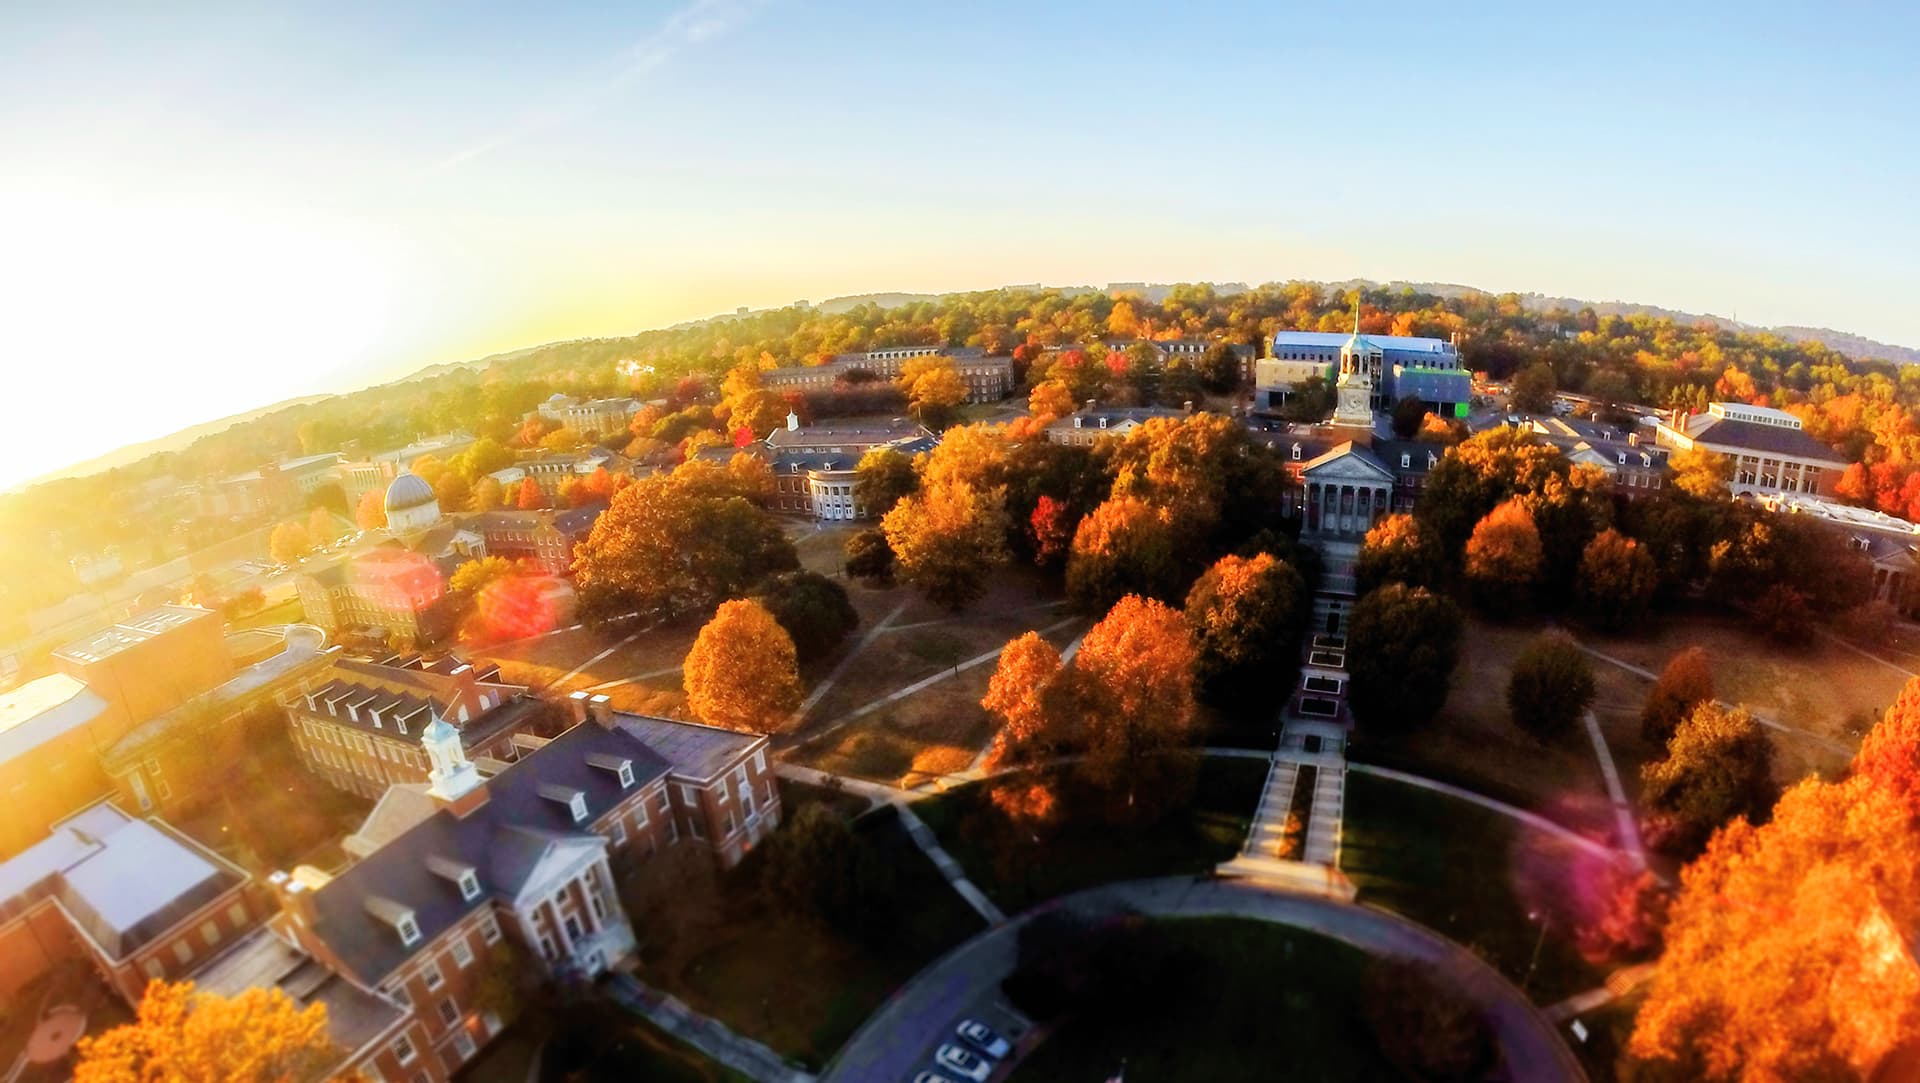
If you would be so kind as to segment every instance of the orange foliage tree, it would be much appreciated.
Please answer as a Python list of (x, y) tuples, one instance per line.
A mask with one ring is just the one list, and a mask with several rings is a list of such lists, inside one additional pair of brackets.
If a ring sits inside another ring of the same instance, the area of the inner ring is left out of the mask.
[(547, 504), (546, 497), (533, 478), (524, 478), (518, 489), (516, 499), (516, 506), (521, 510), (536, 510), (545, 508)]
[(343, 1058), (328, 1034), (326, 1006), (316, 1003), (301, 1010), (279, 989), (250, 989), (231, 998), (195, 991), (191, 983), (172, 984), (151, 982), (132, 1022), (81, 1040), (73, 1077), (76, 1083), (317, 1083), (330, 1078), (330, 1069)]
[(382, 528), (386, 525), (386, 515), (384, 505), (384, 491), (375, 487), (362, 495), (355, 509), (355, 522), (362, 530), (372, 530)]
[(690, 708), (702, 722), (731, 729), (761, 733), (780, 728), (800, 702), (801, 688), (797, 671), (796, 649), (790, 637), (765, 607), (751, 600), (732, 600), (722, 604), (711, 620), (702, 628), (683, 665), (683, 679)]
[(1687, 648), (1671, 659), (1650, 691), (1642, 709), (1641, 732), (1643, 739), (1664, 744), (1698, 703), (1714, 699), (1714, 683), (1710, 663), (1704, 650), (1696, 646)]
[(1586, 619), (1601, 629), (1621, 630), (1645, 617), (1658, 584), (1658, 574), (1653, 558), (1643, 545), (1610, 528), (1596, 535), (1583, 552), (1575, 585), (1576, 602)]
[(1532, 514), (1517, 500), (1509, 500), (1497, 506), (1475, 526), (1465, 549), (1465, 574), (1475, 599), (1491, 610), (1502, 611), (1524, 606), (1530, 602), (1541, 571), (1543, 554), (1540, 536)]
[(1152, 785), (1167, 754), (1189, 744), (1196, 723), (1194, 672), (1197, 653), (1190, 631), (1181, 612), (1155, 600), (1129, 595), (1121, 599), (1087, 634), (1075, 659), (1076, 691), (1082, 705), (1088, 773), (1125, 799), (1126, 808), (1151, 813), (1150, 800), (1166, 800), (1174, 796)]
[(1060, 653), (1033, 630), (1005, 645), (981, 705), (1003, 722), (989, 749), (988, 767), (996, 767), (1009, 762), (1040, 743), (1062, 719), (1059, 701), (1062, 662)]

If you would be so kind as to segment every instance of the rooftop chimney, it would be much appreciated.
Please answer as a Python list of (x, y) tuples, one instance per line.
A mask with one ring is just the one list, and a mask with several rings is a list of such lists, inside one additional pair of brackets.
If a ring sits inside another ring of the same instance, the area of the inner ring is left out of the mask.
[(605, 694), (595, 694), (588, 702), (588, 715), (603, 728), (612, 728), (614, 720), (609, 696)]
[(1190, 415), (1194, 413), (1195, 409), (1195, 404), (1193, 400), (1185, 400), (1183, 403), (1183, 409), (1186, 414)]
[(571, 693), (567, 698), (567, 703), (572, 720), (576, 723), (586, 722), (589, 717), (591, 694), (583, 690)]

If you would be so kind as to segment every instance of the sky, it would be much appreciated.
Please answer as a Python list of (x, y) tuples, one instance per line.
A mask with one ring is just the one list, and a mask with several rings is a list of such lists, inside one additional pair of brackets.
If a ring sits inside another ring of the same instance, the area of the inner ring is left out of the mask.
[(678, 0), (599, 4), (102, 2), (0, 6), (0, 361), (15, 420), (0, 430), (0, 487), (137, 440), (301, 394), (350, 390), (422, 367), (555, 340), (624, 334), (730, 310), (857, 293), (1149, 281), (1413, 280), (1647, 303), (1761, 323), (1818, 325), (1919, 346), (1920, 65), (1911, 63), (1920, 17), (1911, 6), (1412, 4), (882, 3), (865, 0)]

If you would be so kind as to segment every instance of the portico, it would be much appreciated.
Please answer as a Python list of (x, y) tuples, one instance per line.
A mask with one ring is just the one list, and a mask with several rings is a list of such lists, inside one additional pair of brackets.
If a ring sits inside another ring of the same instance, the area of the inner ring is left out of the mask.
[(1379, 519), (1391, 511), (1395, 475), (1366, 449), (1350, 441), (1339, 445), (1302, 467), (1302, 538), (1359, 541)]

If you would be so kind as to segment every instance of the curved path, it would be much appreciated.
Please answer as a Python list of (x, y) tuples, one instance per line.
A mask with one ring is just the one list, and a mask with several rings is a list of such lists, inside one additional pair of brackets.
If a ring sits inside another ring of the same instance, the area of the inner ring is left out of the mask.
[[(999, 982), (1015, 967), (1017, 930), (1035, 914), (1059, 908), (1097, 912), (1127, 909), (1162, 917), (1239, 917), (1283, 924), (1337, 939), (1374, 955), (1422, 959), (1437, 966), (1486, 1013), (1513, 1077), (1532, 1081), (1585, 1083), (1585, 1073), (1550, 1021), (1511, 983), (1469, 952), (1430, 930), (1378, 909), (1271, 890), (1241, 882), (1177, 877), (1115, 883), (1063, 896), (973, 937), (921, 971), (870, 1017), (840, 1051), (821, 1078), (826, 1083), (911, 1079), (915, 1071), (928, 1065), (931, 1049), (947, 1038), (958, 1019), (997, 999)], [(1276, 971), (1276, 984), (1289, 978)]]

